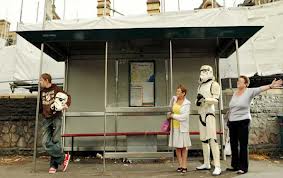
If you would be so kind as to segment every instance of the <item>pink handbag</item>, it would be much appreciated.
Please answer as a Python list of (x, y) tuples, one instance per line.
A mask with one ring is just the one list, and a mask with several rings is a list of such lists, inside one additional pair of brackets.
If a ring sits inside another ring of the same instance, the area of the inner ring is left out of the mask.
[(161, 131), (164, 132), (169, 132), (170, 130), (170, 121), (166, 119), (166, 120), (163, 121), (161, 125)]

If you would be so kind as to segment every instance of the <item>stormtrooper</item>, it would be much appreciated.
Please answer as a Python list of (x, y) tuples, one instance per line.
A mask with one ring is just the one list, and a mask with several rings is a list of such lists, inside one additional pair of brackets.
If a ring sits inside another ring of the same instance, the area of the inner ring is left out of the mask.
[(50, 106), (51, 110), (55, 112), (60, 111), (61, 111), (68, 106), (66, 104), (68, 100), (68, 95), (62, 92), (58, 92), (55, 97), (54, 103)]
[(218, 102), (220, 94), (220, 86), (215, 80), (212, 67), (208, 65), (203, 65), (200, 69), (200, 74), (198, 91), (196, 103), (198, 109), (199, 117), (199, 121), (200, 139), (202, 142), (203, 154), (204, 160), (204, 164), (203, 164), (195, 169), (200, 170), (207, 170), (211, 169), (210, 160), (210, 148), (211, 148), (213, 156), (215, 169), (212, 174), (216, 176), (221, 174), (220, 161), (220, 154), (219, 147), (217, 142), (216, 127), (215, 106)]

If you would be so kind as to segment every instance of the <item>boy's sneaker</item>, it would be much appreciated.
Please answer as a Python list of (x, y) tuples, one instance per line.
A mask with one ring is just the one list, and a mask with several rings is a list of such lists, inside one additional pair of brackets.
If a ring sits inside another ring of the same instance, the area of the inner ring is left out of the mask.
[(57, 170), (55, 169), (57, 168), (51, 167), (49, 169), (49, 174), (55, 174)]
[(62, 171), (65, 172), (68, 166), (70, 159), (71, 155), (70, 157), (69, 151), (66, 155), (65, 153), (65, 158), (63, 162), (63, 166)]

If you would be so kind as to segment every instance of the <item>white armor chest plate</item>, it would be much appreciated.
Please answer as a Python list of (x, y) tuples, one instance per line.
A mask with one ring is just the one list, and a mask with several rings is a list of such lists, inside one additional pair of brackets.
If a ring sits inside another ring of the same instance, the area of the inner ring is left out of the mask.
[[(201, 84), (200, 85), (199, 89), (198, 90), (198, 94), (199, 94), (203, 95), (204, 98), (212, 98), (213, 96), (211, 92), (211, 86), (213, 82), (214, 81), (209, 81), (209, 82)], [(203, 103), (205, 104), (200, 104), (202, 105), (198, 107), (198, 110), (199, 114), (213, 113), (215, 112), (215, 108), (213, 104), (209, 104)]]
[(204, 96), (204, 98), (209, 98), (213, 97), (211, 93), (211, 86), (213, 81), (209, 81), (209, 82), (201, 84), (198, 91), (198, 94), (200, 94)]

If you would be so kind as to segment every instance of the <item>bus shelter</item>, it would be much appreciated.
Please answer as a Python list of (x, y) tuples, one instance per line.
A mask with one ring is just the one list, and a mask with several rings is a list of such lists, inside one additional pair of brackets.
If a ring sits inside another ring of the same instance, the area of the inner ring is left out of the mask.
[[(172, 149), (167, 147), (168, 133), (160, 131), (161, 122), (166, 118), (166, 114), (170, 109), (168, 105), (171, 98), (175, 93), (175, 89), (178, 84), (184, 84), (188, 89), (187, 98), (191, 101), (190, 124), (191, 137), (193, 144), (192, 149), (201, 149), (201, 143), (198, 137), (198, 114), (194, 103), (197, 93), (200, 66), (206, 64), (211, 65), (214, 69), (216, 80), (221, 84), (219, 73), (219, 58), (226, 58), (234, 52), (238, 53), (238, 48), (242, 45), (253, 35), (263, 27), (259, 26), (193, 26), (176, 24), (175, 26), (166, 24), (156, 26), (154, 22), (159, 23), (158, 18), (147, 17), (152, 24), (131, 25), (132, 21), (119, 27), (115, 26), (115, 22), (122, 23), (119, 19), (108, 19), (104, 17), (94, 22), (99, 26), (86, 24), (82, 22), (80, 27), (76, 23), (71, 25), (62, 23), (62, 26), (58, 26), (58, 22), (49, 22), (46, 28), (41, 29), (31, 28), (16, 32), (31, 43), (56, 60), (65, 62), (65, 75), (64, 88), (72, 97), (72, 105), (64, 115), (62, 134), (64, 135), (64, 151), (103, 151), (104, 167), (106, 158), (152, 158), (173, 156)], [(223, 107), (221, 98), (216, 113), (219, 140), (223, 157), (223, 136), (224, 132), (222, 114)], [(38, 116), (36, 122), (36, 134), (38, 126)], [(169, 18), (173, 24), (174, 20)]]

